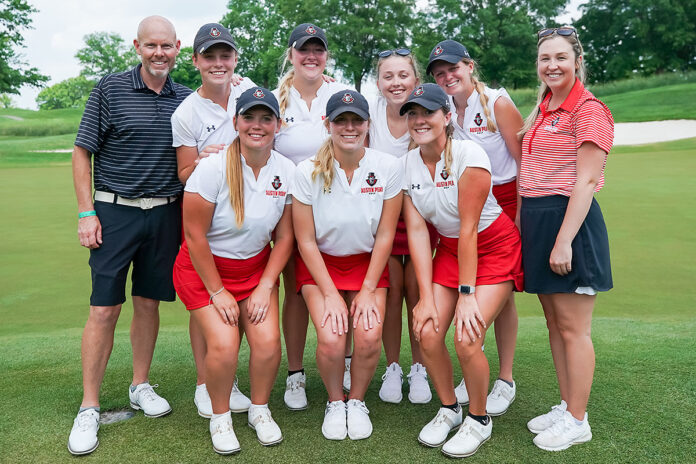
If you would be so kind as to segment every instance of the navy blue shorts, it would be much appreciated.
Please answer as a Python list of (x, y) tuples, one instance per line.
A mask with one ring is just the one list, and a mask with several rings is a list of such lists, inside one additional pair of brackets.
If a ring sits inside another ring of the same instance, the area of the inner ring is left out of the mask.
[(565, 293), (574, 293), (580, 287), (590, 287), (598, 292), (607, 291), (613, 287), (607, 230), (599, 205), (594, 197), (588, 213), (571, 245), (572, 249), (571, 271), (568, 275), (562, 276), (555, 273), (550, 269), (549, 258), (564, 218), (569, 198), (561, 195), (535, 198), (522, 198), (520, 218), (521, 223), (522, 257), (525, 283), (524, 288), (526, 292), (538, 294)]
[(90, 263), (92, 280), (92, 292), (89, 303), (93, 306), (112, 306), (125, 303), (125, 288), (129, 267), (133, 262), (132, 285), (132, 295), (162, 301), (175, 301), (175, 293), (172, 280), (173, 266), (178, 252), (181, 239), (181, 210), (179, 201), (145, 210), (139, 208), (96, 201), (94, 205), (102, 228), (102, 243), (100, 247), (90, 250)]

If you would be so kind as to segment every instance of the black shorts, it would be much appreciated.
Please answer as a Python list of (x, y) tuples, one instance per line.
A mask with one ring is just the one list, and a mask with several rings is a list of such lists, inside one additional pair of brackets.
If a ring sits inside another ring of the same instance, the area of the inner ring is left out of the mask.
[(571, 272), (565, 276), (558, 275), (551, 270), (549, 262), (550, 256), (567, 209), (568, 197), (558, 195), (535, 198), (522, 198), (520, 218), (523, 262), (525, 282), (524, 288), (526, 292), (540, 294), (563, 293), (574, 293), (580, 287), (590, 287), (597, 292), (609, 290), (613, 287), (607, 231), (599, 205), (594, 198), (586, 217), (571, 245), (572, 251)]
[(127, 275), (131, 262), (133, 263), (132, 284), (132, 295), (163, 301), (175, 301), (175, 293), (172, 280), (173, 265), (178, 252), (181, 239), (181, 207), (179, 201), (145, 210), (139, 208), (96, 201), (95, 208), (102, 227), (102, 243), (99, 248), (90, 250), (90, 263), (92, 280), (92, 291), (90, 302), (91, 306), (113, 306), (125, 302), (125, 291)]

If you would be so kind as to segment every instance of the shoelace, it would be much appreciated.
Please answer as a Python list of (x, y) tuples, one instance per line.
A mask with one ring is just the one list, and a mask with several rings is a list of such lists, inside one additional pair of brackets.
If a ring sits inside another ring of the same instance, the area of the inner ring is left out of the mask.
[(437, 414), (433, 421), (433, 425), (437, 425), (438, 426), (442, 424), (447, 418), (447, 417), (445, 413), (442, 409), (440, 409)]
[(225, 422), (220, 422), (216, 424), (215, 429), (215, 434), (225, 434), (229, 433), (233, 431), (233, 427), (231, 421), (223, 421)]
[(410, 379), (422, 377), (424, 380), (427, 376), (425, 369), (421, 367), (423, 366), (417, 365), (415, 371), (412, 370), (408, 375), (407, 373), (407, 378)]
[(153, 385), (148, 385), (140, 389), (140, 394), (144, 395), (146, 400), (151, 401), (156, 401), (157, 397), (156, 393), (154, 392), (154, 388), (158, 387), (160, 385), (157, 384)]
[(351, 403), (350, 403), (352, 407), (356, 407), (366, 414), (369, 414), (369, 411), (364, 402), (358, 401), (351, 401)]
[(490, 393), (491, 397), (497, 398), (503, 395), (503, 387), (500, 382), (496, 382), (493, 389)]
[(95, 419), (94, 415), (96, 414), (96, 411), (92, 412), (87, 411), (84, 413), (78, 414), (77, 419), (77, 423), (79, 431), (85, 431), (90, 427), (92, 423)]
[(556, 420), (552, 425), (549, 430), (555, 435), (559, 435), (563, 434), (567, 430), (568, 430), (570, 425), (570, 421), (565, 416), (561, 416), (560, 418)]
[(294, 392), (294, 391), (298, 390), (302, 387), (301, 384), (302, 382), (298, 379), (294, 380), (291, 380), (289, 386), (290, 390)]
[(235, 378), (235, 382), (234, 380), (232, 391), (235, 392), (239, 392), (238, 384), (238, 380), (239, 379)]
[(345, 409), (345, 403), (338, 401), (334, 402), (332, 402), (328, 404), (326, 410), (325, 415), (328, 415), (332, 413), (336, 410), (343, 409)]
[(261, 410), (263, 411), (258, 411), (255, 417), (252, 421), (256, 426), (260, 423), (270, 423), (272, 420), (270, 413), (270, 411), (266, 410)]

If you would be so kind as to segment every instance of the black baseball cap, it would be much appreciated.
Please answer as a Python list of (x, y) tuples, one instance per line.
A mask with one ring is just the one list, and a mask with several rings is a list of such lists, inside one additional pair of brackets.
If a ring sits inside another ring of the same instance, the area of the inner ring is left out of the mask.
[(235, 115), (243, 114), (252, 108), (258, 106), (264, 106), (271, 110), (278, 119), (280, 114), (278, 101), (271, 91), (262, 87), (252, 87), (241, 94), (237, 101)]
[(299, 48), (310, 39), (316, 39), (320, 41), (328, 51), (328, 42), (324, 30), (314, 24), (308, 23), (304, 23), (297, 26), (292, 32), (288, 42), (288, 47)]
[(409, 96), (407, 102), (403, 104), (400, 110), (400, 115), (403, 116), (407, 111), (410, 105), (415, 104), (422, 106), (430, 111), (434, 111), (443, 108), (450, 110), (450, 107), (448, 98), (444, 91), (436, 84), (430, 83), (425, 83), (415, 88), (413, 92)]
[(427, 75), (431, 73), (431, 68), (434, 62), (440, 60), (453, 64), (458, 62), (465, 58), (470, 59), (471, 58), (465, 46), (458, 42), (450, 39), (439, 42), (430, 53), (429, 61), (426, 70)]
[(238, 50), (237, 45), (228, 29), (218, 23), (209, 23), (202, 26), (198, 31), (195, 38), (193, 47), (195, 53), (202, 53), (212, 46), (220, 43), (229, 45), (236, 51)]
[(326, 110), (326, 114), (329, 121), (333, 121), (340, 115), (346, 112), (351, 112), (356, 114), (365, 120), (369, 120), (369, 106), (367, 100), (358, 92), (354, 90), (344, 90), (333, 94), (327, 102)]

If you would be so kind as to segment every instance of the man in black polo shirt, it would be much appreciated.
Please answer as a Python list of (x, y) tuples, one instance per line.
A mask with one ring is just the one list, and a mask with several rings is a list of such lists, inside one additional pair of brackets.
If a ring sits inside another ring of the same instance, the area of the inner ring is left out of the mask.
[[(143, 410), (147, 417), (160, 417), (172, 411), (169, 403), (154, 392), (147, 380), (159, 327), (158, 301), (173, 301), (175, 297), (171, 276), (181, 237), (180, 207), (179, 196), (183, 188), (178, 179), (175, 151), (172, 147), (171, 115), (191, 90), (172, 81), (168, 74), (173, 67), (180, 48), (173, 25), (164, 18), (152, 15), (140, 23), (134, 44), (142, 63), (129, 71), (108, 75), (99, 82), (90, 95), (78, 132), (73, 153), (73, 174), (78, 206), (78, 233), (81, 245), (90, 249), (92, 284), (89, 315), (82, 337), (83, 400), (68, 441), (69, 452), (77, 455), (90, 453), (98, 446), (99, 390), (113, 345), (114, 331), (125, 295), (127, 273), (132, 262), (132, 298), (134, 311), (130, 333), (133, 352), (133, 378), (129, 391), (130, 407)], [(92, 193), (91, 158), (94, 154), (94, 197)]]

